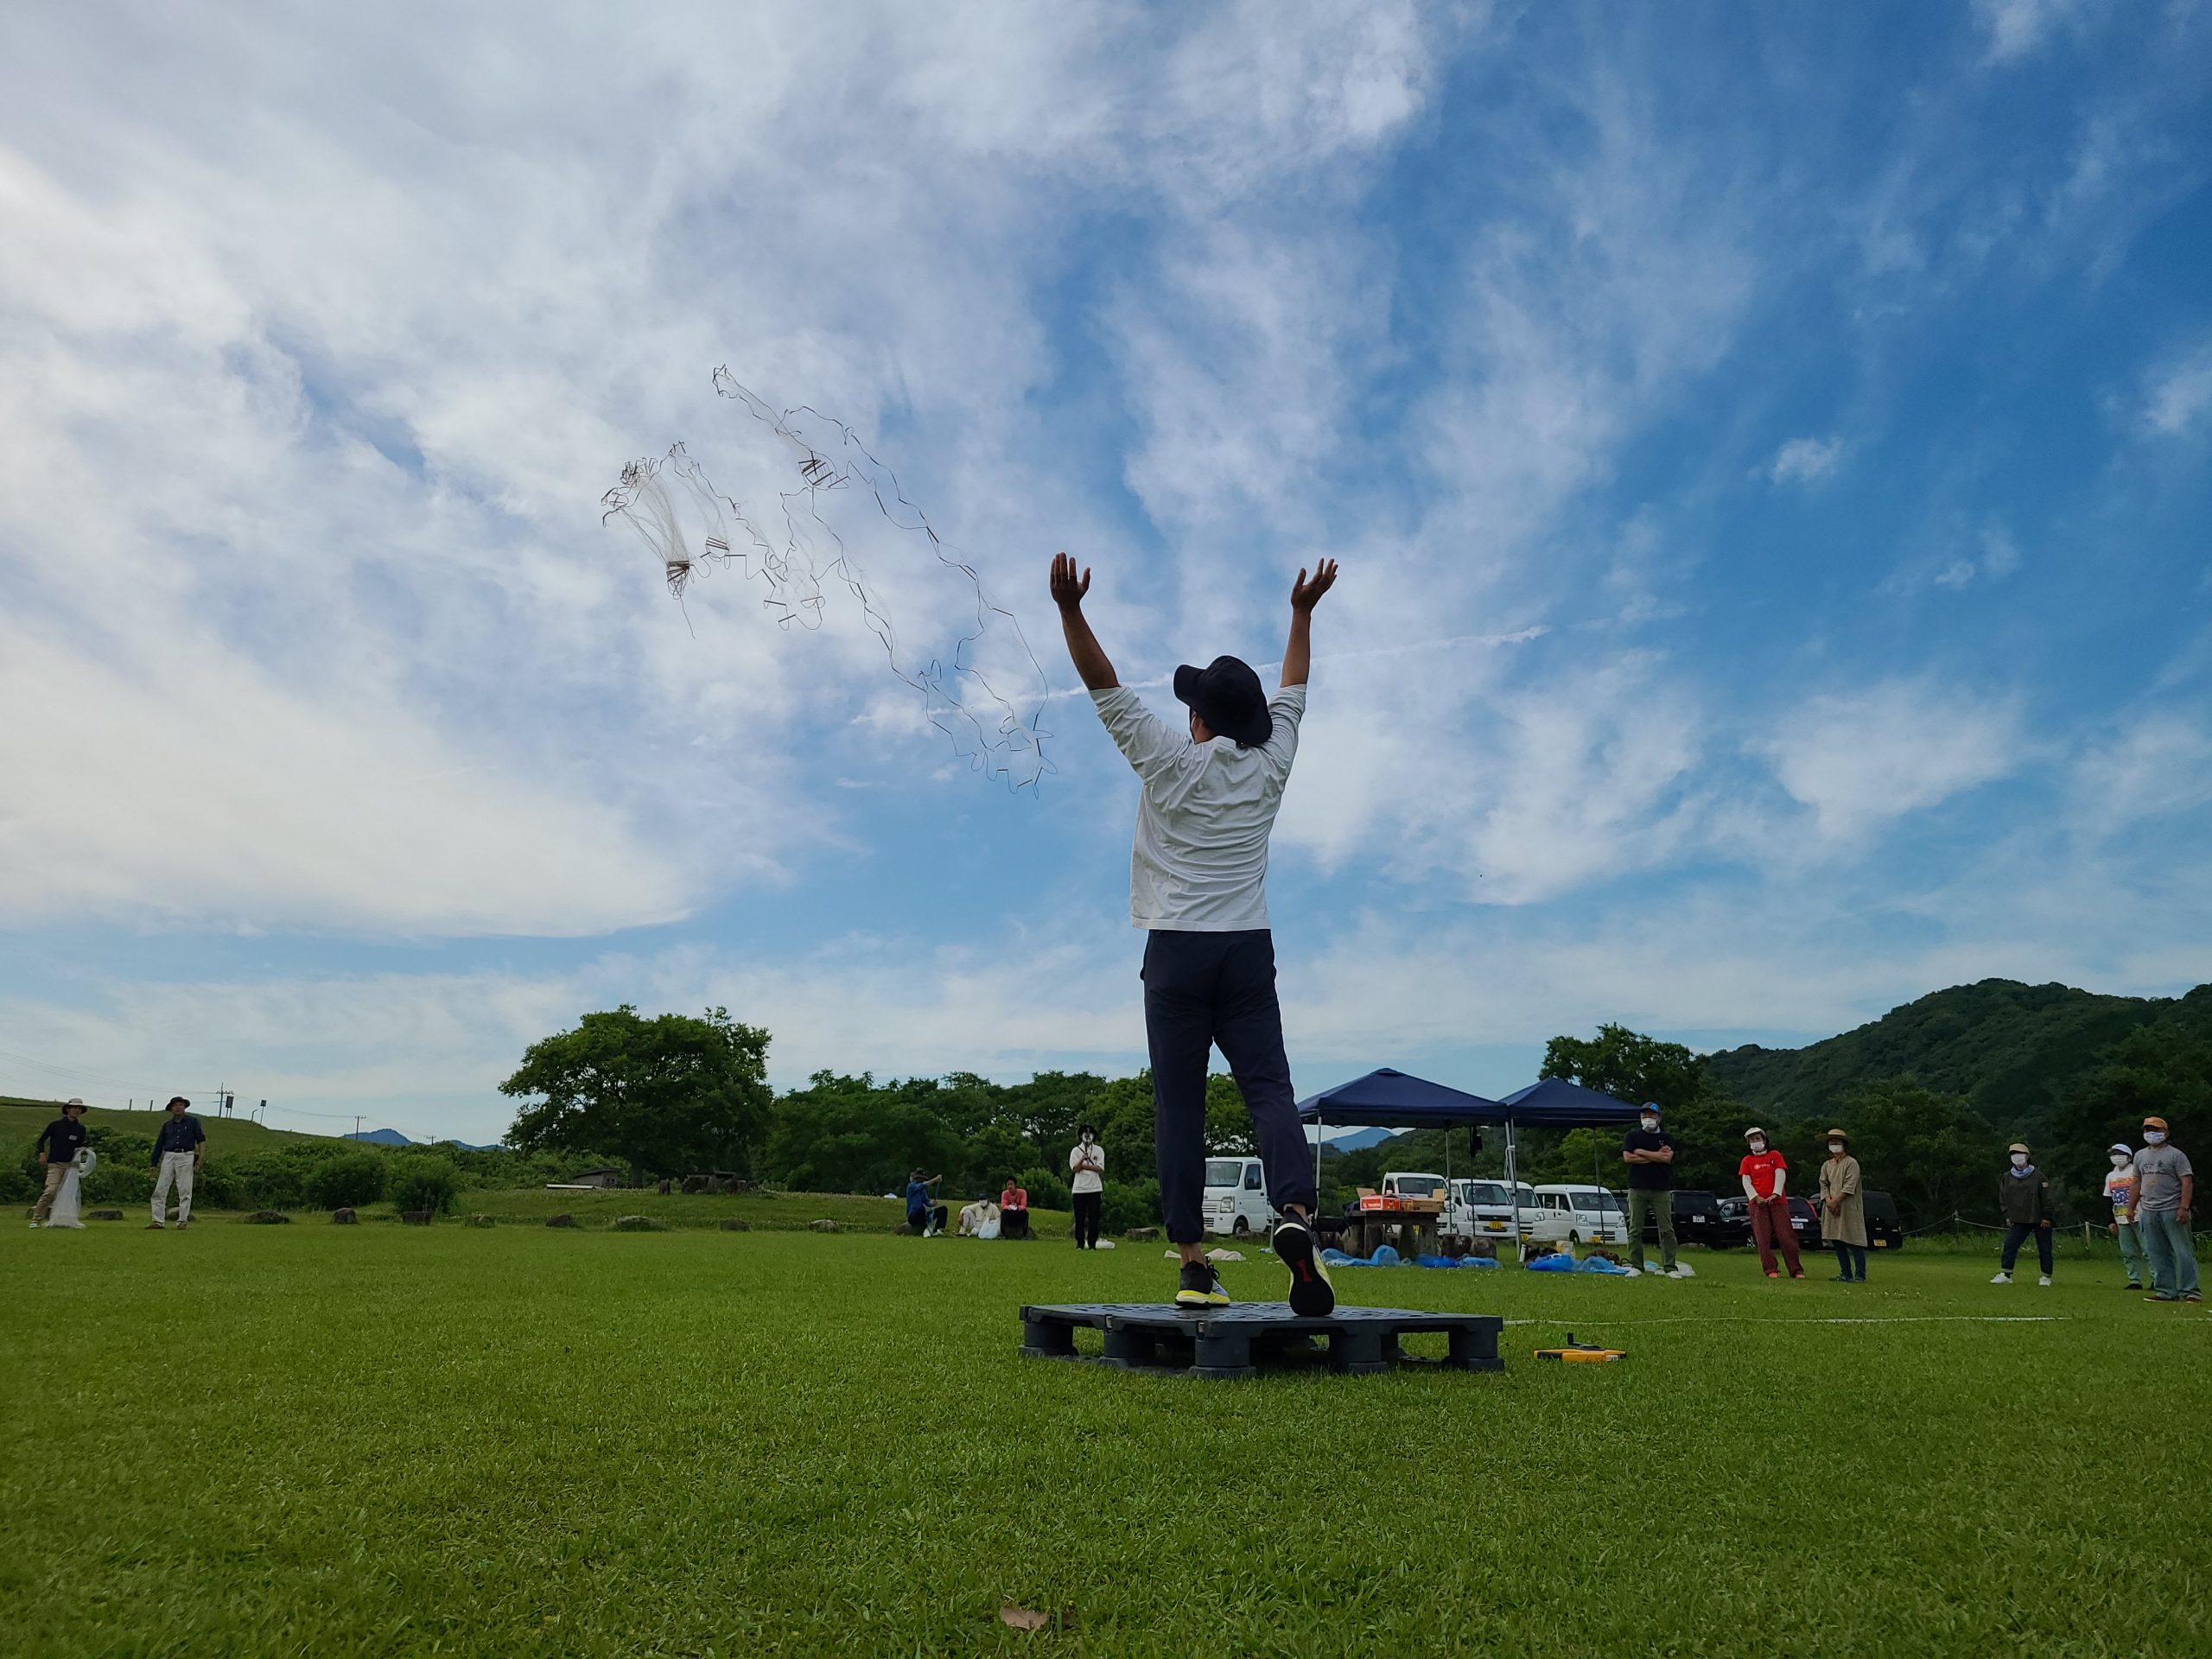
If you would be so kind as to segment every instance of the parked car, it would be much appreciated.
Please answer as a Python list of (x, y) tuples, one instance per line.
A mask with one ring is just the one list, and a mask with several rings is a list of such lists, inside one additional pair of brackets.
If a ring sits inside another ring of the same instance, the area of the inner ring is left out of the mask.
[(1612, 1193), (1603, 1186), (1573, 1184), (1540, 1185), (1534, 1189), (1538, 1210), (1528, 1236), (1534, 1241), (1546, 1243), (1624, 1244), (1627, 1241), (1626, 1214)]
[[(1711, 1192), (1697, 1190), (1675, 1190), (1671, 1194), (1674, 1224), (1678, 1243), (1700, 1244), (1714, 1249), (1735, 1248), (1745, 1244), (1750, 1237), (1748, 1219), (1726, 1216), (1724, 1208), (1726, 1201), (1717, 1199)], [(1658, 1231), (1656, 1216), (1646, 1222), (1643, 1238), (1647, 1243), (1656, 1243)]]
[[(1446, 1236), (1505, 1238), (1514, 1236), (1516, 1211), (1513, 1192), (1503, 1180), (1453, 1178), (1449, 1184), (1449, 1194), (1441, 1221), (1440, 1232)], [(1539, 1208), (1532, 1185), (1519, 1182), (1520, 1230), (1524, 1236), (1533, 1225)]]
[(1266, 1193), (1262, 1160), (1255, 1157), (1207, 1159), (1205, 1167), (1205, 1187), (1202, 1198), (1204, 1224), (1209, 1232), (1242, 1237), (1269, 1232), (1279, 1218)]
[(1891, 1195), (1885, 1192), (1865, 1191), (1862, 1194), (1866, 1235), (1871, 1248), (1895, 1250), (1903, 1248), (1904, 1237), (1898, 1211)]
[(1819, 1207), (1809, 1199), (1793, 1196), (1786, 1198), (1791, 1225), (1801, 1250), (1816, 1250), (1822, 1248)]
[(1720, 1196), (1716, 1200), (1716, 1209), (1723, 1219), (1744, 1227), (1746, 1239), (1749, 1236), (1749, 1200), (1741, 1195)]

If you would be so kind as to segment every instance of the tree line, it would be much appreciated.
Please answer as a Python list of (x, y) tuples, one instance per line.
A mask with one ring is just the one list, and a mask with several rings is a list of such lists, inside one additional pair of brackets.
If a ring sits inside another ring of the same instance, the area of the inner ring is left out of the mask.
[[(766, 1082), (769, 1033), (732, 1020), (725, 1009), (645, 1019), (626, 1004), (532, 1045), (502, 1090), (524, 1100), (506, 1141), (521, 1155), (601, 1157), (628, 1168), (636, 1180), (719, 1169), (798, 1191), (896, 1192), (913, 1171), (944, 1177), (948, 1193), (978, 1196), (1016, 1178), (1042, 1208), (1067, 1205), (1067, 1154), (1081, 1123), (1094, 1124), (1109, 1154), (1106, 1220), (1114, 1228), (1157, 1221), (1150, 1077), (1051, 1071), (1006, 1084), (969, 1073), (893, 1080), (820, 1071), (804, 1087), (777, 1095)], [(1934, 1225), (1955, 1215), (1993, 1223), (2006, 1143), (2024, 1131), (1959, 1091), (1930, 1088), (1909, 1074), (1857, 1077), (1796, 1109), (1757, 1117), (1689, 1048), (1609, 1024), (1588, 1039), (1560, 1034), (1548, 1044), (1542, 1075), (1567, 1078), (1633, 1103), (1656, 1100), (1677, 1145), (1676, 1185), (1734, 1192), (1745, 1128), (1758, 1121), (1809, 1184), (1830, 1127), (1845, 1128), (1871, 1186), (1891, 1192), (1909, 1228)], [(2037, 1162), (2052, 1176), (2065, 1214), (2099, 1221), (2106, 1147), (2138, 1139), (2141, 1117), (2152, 1111), (2171, 1120), (2177, 1145), (2210, 1145), (2196, 1128), (2212, 1129), (2212, 1031), (2166, 1023), (2132, 1028), (2066, 1084), (2055, 1107), (2036, 1103)], [(1324, 1158), (1322, 1203), (1335, 1208), (1391, 1166), (1503, 1175), (1503, 1141), (1461, 1130), (1400, 1136), (1383, 1147)], [(1622, 1185), (1618, 1129), (1525, 1132), (1516, 1148), (1523, 1179)], [(1210, 1078), (1206, 1130), (1210, 1152), (1243, 1154), (1254, 1149), (1253, 1127), (1232, 1079)]]

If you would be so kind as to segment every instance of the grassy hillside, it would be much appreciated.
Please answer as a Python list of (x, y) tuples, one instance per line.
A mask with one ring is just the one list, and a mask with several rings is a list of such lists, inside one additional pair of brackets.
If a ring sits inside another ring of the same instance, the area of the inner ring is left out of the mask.
[[(335, 1138), (268, 1128), (242, 1117), (224, 1118), (194, 1111), (207, 1135), (210, 1153), (247, 1154), (297, 1145), (327, 1147)], [(0, 1141), (16, 1139), (31, 1140), (61, 1112), (60, 1103), (29, 1101), (17, 1097), (0, 1097)], [(162, 1114), (156, 1111), (89, 1109), (85, 1116), (86, 1125), (151, 1138), (156, 1132)]]
[(1795, 1051), (1748, 1046), (1710, 1054), (1705, 1063), (1713, 1081), (1758, 1116), (1789, 1122), (1830, 1114), (1852, 1090), (1878, 1079), (1907, 1077), (1938, 1092), (1959, 1096), (1992, 1122), (2034, 1128), (2046, 1122), (2069, 1088), (2102, 1063), (2112, 1046), (2139, 1028), (2172, 1023), (2212, 1037), (2212, 985), (2201, 986), (2182, 999), (2150, 999), (2101, 995), (2056, 984), (2032, 986), (2005, 980), (1990, 980), (1929, 994), (1857, 1029)]

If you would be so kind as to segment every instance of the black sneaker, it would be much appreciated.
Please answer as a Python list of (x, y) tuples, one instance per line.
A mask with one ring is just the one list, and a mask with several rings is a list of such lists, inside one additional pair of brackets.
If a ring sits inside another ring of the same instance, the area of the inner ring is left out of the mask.
[(1178, 1308), (1194, 1309), (1230, 1306), (1232, 1300), (1222, 1283), (1217, 1272), (1211, 1262), (1202, 1262), (1183, 1264), (1180, 1270), (1179, 1287), (1174, 1300)]
[(1294, 1314), (1306, 1318), (1323, 1318), (1332, 1313), (1336, 1301), (1332, 1282), (1314, 1247), (1312, 1233), (1302, 1220), (1290, 1216), (1277, 1227), (1271, 1242), (1274, 1253), (1292, 1274), (1288, 1301)]

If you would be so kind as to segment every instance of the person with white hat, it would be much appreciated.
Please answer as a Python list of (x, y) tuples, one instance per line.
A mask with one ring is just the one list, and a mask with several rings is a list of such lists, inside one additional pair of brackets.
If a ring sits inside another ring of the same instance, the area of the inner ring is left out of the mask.
[(2031, 1235), (2037, 1242), (2040, 1270), (2039, 1286), (2048, 1288), (2052, 1283), (2054, 1216), (2047, 1177), (2031, 1163), (2029, 1147), (2016, 1141), (2008, 1149), (2010, 1168), (1999, 1180), (2000, 1211), (2008, 1225), (2000, 1256), (2000, 1269), (1990, 1282), (2008, 1285), (2020, 1247)]
[(88, 1136), (82, 1122), (86, 1109), (84, 1100), (73, 1097), (64, 1104), (61, 1116), (41, 1130), (35, 1147), (37, 1161), (45, 1167), (43, 1189), (31, 1213), (30, 1226), (34, 1230), (47, 1223), (78, 1153), (87, 1144)]
[(2152, 1281), (2152, 1301), (2201, 1301), (2192, 1233), (2193, 1170), (2187, 1155), (2170, 1144), (2167, 1121), (2155, 1115), (2143, 1120), (2144, 1149), (2134, 1156), (2133, 1164), (2138, 1180), (2130, 1216), (2141, 1229)]
[(2104, 1195), (2113, 1211), (2108, 1230), (2117, 1241), (2126, 1277), (2126, 1289), (2142, 1291), (2146, 1259), (2139, 1225), (2132, 1217), (2138, 1179), (2133, 1167), (2133, 1150), (2125, 1143), (2114, 1143), (2107, 1151), (2112, 1167), (2104, 1182)]
[(1739, 1178), (1749, 1202), (1748, 1213), (1763, 1271), (1769, 1279), (1779, 1278), (1774, 1251), (1778, 1248), (1793, 1280), (1804, 1278), (1785, 1192), (1787, 1163), (1780, 1151), (1771, 1149), (1764, 1130), (1755, 1126), (1745, 1132), (1748, 1153), (1739, 1162)]

